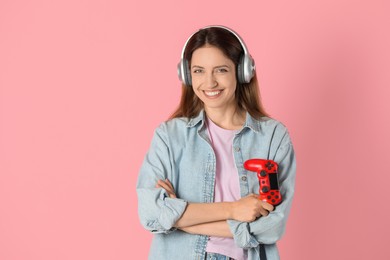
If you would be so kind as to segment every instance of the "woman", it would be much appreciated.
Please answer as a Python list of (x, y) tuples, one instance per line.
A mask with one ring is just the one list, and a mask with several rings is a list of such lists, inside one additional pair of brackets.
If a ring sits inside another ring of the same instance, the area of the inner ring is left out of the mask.
[[(148, 259), (235, 259), (239, 260), (246, 259), (279, 259), (276, 243), (281, 237), (284, 231), (294, 192), (295, 172), (295, 160), (293, 148), (287, 129), (279, 122), (268, 117), (261, 105), (253, 61), (242, 39), (231, 29), (221, 26), (211, 26), (199, 30), (188, 39), (182, 51), (182, 59), (179, 65), (179, 76), (183, 83), (181, 100), (179, 106), (168, 121), (161, 124), (155, 131), (150, 148), (141, 167), (137, 187), (139, 214), (142, 225), (154, 235)], [(243, 166), (245, 161), (254, 158), (261, 158), (273, 160), (279, 165), (279, 186), (283, 201), (276, 207), (259, 199), (259, 180), (255, 172), (247, 171)]]

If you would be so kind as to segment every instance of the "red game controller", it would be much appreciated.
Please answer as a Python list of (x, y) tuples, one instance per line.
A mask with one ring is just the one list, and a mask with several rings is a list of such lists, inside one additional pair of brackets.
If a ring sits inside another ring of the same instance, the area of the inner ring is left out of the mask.
[(256, 172), (259, 182), (260, 187), (259, 189), (260, 199), (269, 203), (275, 206), (281, 203), (282, 199), (279, 189), (278, 176), (278, 164), (272, 160), (258, 159), (250, 159), (244, 162), (244, 169), (251, 171)]

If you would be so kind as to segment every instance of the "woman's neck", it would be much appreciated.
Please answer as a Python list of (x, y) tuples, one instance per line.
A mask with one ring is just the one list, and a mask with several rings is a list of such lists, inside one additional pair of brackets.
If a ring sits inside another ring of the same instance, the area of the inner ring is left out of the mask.
[(246, 112), (237, 108), (231, 109), (209, 109), (205, 108), (205, 110), (207, 117), (217, 125), (222, 128), (229, 130), (238, 130), (242, 128), (245, 122), (246, 118)]

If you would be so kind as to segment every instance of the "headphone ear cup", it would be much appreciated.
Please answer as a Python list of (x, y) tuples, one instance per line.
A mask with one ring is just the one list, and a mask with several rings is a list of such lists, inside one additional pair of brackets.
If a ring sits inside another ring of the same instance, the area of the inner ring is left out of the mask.
[(240, 58), (239, 65), (238, 63), (237, 70), (237, 79), (239, 84), (241, 84), (245, 83), (244, 71), (244, 67), (243, 65), (244, 61), (244, 57), (243, 54)]
[(253, 58), (249, 55), (244, 55), (240, 58), (240, 62), (237, 67), (237, 77), (238, 81), (240, 84), (249, 83), (253, 77), (255, 72), (255, 64)]
[(188, 86), (191, 86), (191, 75), (188, 64), (187, 60), (183, 59), (182, 59), (178, 65), (178, 76), (180, 80), (184, 84)]
[(184, 72), (185, 80), (184, 84), (188, 86), (191, 86), (192, 84), (191, 73), (189, 67), (188, 61), (186, 60), (182, 61), (184, 62)]

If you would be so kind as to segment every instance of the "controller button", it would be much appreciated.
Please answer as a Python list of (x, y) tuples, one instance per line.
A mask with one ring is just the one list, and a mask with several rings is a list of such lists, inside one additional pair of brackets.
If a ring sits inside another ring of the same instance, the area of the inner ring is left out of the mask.
[(274, 197), (277, 199), (279, 199), (279, 196), (277, 195)]
[(262, 190), (263, 193), (267, 193), (269, 190), (269, 188), (267, 187), (263, 187)]
[(275, 199), (272, 199), (272, 202), (275, 203), (276, 202)]
[(267, 172), (264, 170), (263, 169), (260, 173), (261, 176), (263, 177), (267, 176)]
[(271, 199), (272, 197), (268, 195), (267, 198), (267, 199)]
[(273, 195), (276, 193), (272, 192), (269, 194)]

